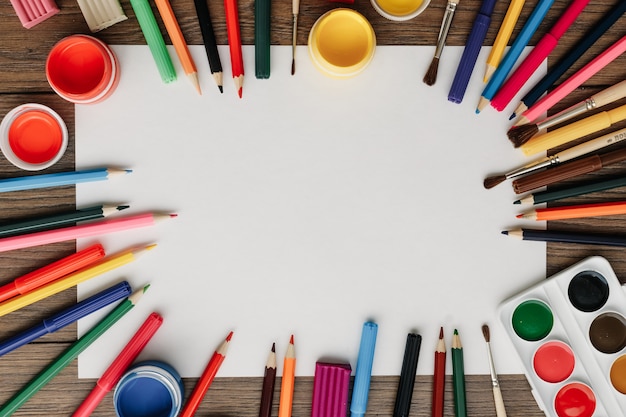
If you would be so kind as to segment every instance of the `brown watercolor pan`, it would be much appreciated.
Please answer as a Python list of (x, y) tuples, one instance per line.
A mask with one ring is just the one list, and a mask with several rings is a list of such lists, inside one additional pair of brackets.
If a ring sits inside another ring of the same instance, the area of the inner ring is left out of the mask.
[(586, 259), (562, 271), (505, 301), (499, 306), (499, 317), (524, 366), (526, 376), (539, 406), (548, 417), (591, 417), (626, 416), (626, 294), (608, 261), (603, 257), (595, 256)]

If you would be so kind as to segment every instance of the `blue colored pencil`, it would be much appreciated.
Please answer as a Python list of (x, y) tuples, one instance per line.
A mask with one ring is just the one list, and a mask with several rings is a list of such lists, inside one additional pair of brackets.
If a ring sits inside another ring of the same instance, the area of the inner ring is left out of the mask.
[(371, 377), (378, 326), (378, 325), (372, 322), (365, 322), (363, 327), (359, 351), (355, 373), (352, 397), (350, 408), (351, 417), (361, 417), (365, 415), (368, 399)]
[(0, 342), (0, 356), (4, 355), (49, 333), (54, 332), (116, 301), (128, 296), (131, 292), (131, 288), (128, 282), (122, 281), (56, 314), (42, 321), (42, 323), (34, 326), (4, 341)]
[(504, 82), (515, 63), (529, 42), (554, 2), (554, 0), (540, 0), (537, 4), (515, 40), (484, 89), (476, 109), (477, 115), (486, 106), (495, 95)]
[(106, 168), (98, 168), (94, 169), (66, 172), (47, 174), (43, 174), (19, 177), (9, 178), (0, 180), (0, 193), (5, 192), (18, 191), (51, 187), (70, 185), (87, 182), (106, 180), (111, 176), (116, 174), (133, 172), (130, 170), (125, 170)]
[(460, 61), (451, 87), (448, 96), (448, 100), (455, 103), (461, 103), (465, 93), (481, 48), (491, 22), (491, 16), (495, 6), (496, 0), (483, 0), (481, 7), (475, 19)]

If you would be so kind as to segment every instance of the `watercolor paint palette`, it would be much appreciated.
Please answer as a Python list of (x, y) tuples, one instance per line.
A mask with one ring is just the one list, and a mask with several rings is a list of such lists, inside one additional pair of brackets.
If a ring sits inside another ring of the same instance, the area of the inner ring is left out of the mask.
[(499, 317), (524, 365), (526, 375), (538, 404), (547, 416), (564, 417), (613, 417), (626, 415), (626, 293), (607, 260), (594, 255), (558, 273), (536, 285), (505, 301), (499, 306)]

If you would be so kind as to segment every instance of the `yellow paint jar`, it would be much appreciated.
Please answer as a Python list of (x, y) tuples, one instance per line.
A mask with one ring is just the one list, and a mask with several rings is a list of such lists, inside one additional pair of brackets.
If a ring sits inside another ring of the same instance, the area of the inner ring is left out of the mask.
[(324, 74), (334, 78), (348, 78), (356, 75), (365, 69), (373, 58), (376, 45), (376, 39), (374, 31), (368, 20), (361, 14), (351, 9), (345, 8), (338, 8), (329, 11), (320, 17), (313, 26), (309, 34), (308, 45), (309, 54), (315, 66)]
[(389, 20), (400, 21), (404, 21), (409, 20), (417, 16), (423, 12), (429, 4), (431, 0), (371, 0), (371, 4), (378, 13)]

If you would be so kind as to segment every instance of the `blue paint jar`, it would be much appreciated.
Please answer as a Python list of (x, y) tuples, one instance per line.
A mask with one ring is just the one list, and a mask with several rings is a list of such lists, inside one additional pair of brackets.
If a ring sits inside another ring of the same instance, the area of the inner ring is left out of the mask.
[(174, 417), (178, 415), (183, 404), (184, 389), (181, 377), (175, 369), (166, 363), (158, 361), (144, 361), (131, 366), (127, 372), (122, 376), (115, 389), (113, 399), (116, 413), (118, 417)]

